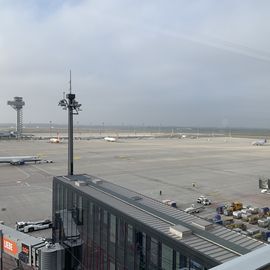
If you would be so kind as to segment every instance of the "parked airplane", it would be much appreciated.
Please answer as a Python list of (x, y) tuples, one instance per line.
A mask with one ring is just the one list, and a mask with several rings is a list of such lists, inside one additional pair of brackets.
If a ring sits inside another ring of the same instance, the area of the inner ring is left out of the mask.
[(257, 146), (261, 146), (265, 144), (266, 144), (267, 140), (265, 139), (261, 139), (263, 140), (260, 140), (252, 142), (252, 145)]
[(3, 131), (5, 132), (0, 132), (0, 138), (15, 138), (16, 136), (16, 134), (12, 131)]
[(37, 156), (12, 156), (8, 157), (0, 157), (0, 163), (8, 163), (12, 165), (22, 165), (26, 163), (27, 162), (35, 162), (35, 163), (42, 160)]
[(105, 137), (104, 140), (108, 142), (115, 142), (118, 140), (116, 138), (112, 137)]
[(57, 138), (53, 137), (54, 138), (50, 138), (49, 142), (52, 143), (61, 143), (62, 141), (61, 142), (59, 134), (57, 134)]

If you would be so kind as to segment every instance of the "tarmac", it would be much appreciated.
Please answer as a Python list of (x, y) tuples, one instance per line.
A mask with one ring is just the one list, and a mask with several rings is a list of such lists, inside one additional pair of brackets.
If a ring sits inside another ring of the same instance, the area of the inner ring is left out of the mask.
[[(242, 138), (214, 137), (193, 139), (189, 138), (180, 139), (174, 138), (154, 138), (145, 139), (121, 139), (112, 143), (100, 140), (74, 140), (74, 174), (86, 173), (100, 177), (148, 196), (159, 200), (168, 199), (175, 200), (179, 208), (184, 209), (194, 203), (200, 195), (205, 195), (213, 201), (213, 205), (207, 208), (202, 215), (208, 216), (213, 215), (215, 206), (223, 203), (235, 201), (240, 201), (247, 205), (251, 205), (259, 207), (270, 206), (269, 200), (270, 194), (260, 194), (258, 182), (259, 177), (269, 177), (270, 145), (258, 146), (252, 146), (252, 139)], [(10, 141), (0, 140), (0, 156), (38, 155), (45, 159), (52, 160), (55, 163), (26, 164), (21, 166), (14, 166), (7, 164), (0, 164), (0, 220), (9, 226), (14, 226), (17, 221), (39, 220), (51, 218), (52, 212), (52, 180), (54, 175), (67, 175), (67, 140), (59, 144), (52, 144), (45, 140)]]

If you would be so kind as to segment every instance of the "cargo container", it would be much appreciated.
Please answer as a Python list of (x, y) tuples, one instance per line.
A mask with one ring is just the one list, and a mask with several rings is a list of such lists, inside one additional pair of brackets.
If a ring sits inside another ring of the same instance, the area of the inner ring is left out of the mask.
[(223, 217), (222, 220), (224, 226), (228, 225), (229, 224), (233, 223), (233, 217), (231, 216), (227, 216), (229, 217)]
[(251, 213), (251, 210), (248, 208), (243, 209), (241, 210), (242, 214), (246, 214)]
[(214, 223), (222, 225), (222, 223), (223, 223), (221, 219), (221, 215), (220, 214), (216, 214), (213, 218), (213, 221)]
[(224, 211), (224, 215), (227, 216), (232, 216), (233, 211), (229, 210), (231, 209), (226, 209), (225, 207)]
[(263, 231), (262, 234), (262, 239), (265, 241), (270, 242), (270, 231)]
[(248, 221), (250, 216), (251, 216), (251, 213), (245, 213), (247, 214), (242, 214), (242, 220), (244, 221)]
[(269, 213), (269, 207), (265, 207), (261, 208), (261, 213), (265, 214), (263, 215), (268, 215)]
[(257, 224), (259, 219), (259, 216), (257, 215), (251, 215), (248, 220), (249, 224)]
[(217, 214), (223, 214), (224, 212), (224, 205), (221, 205), (217, 207), (216, 210)]
[(260, 229), (256, 228), (250, 228), (248, 229), (247, 230), (247, 234), (250, 236), (252, 236), (256, 234), (260, 233)]
[(242, 212), (240, 211), (233, 211), (233, 217), (239, 219), (241, 219), (242, 215)]
[(252, 215), (253, 214), (258, 214), (259, 212), (259, 208), (257, 207), (253, 207), (249, 208), (249, 209)]
[(234, 223), (226, 225), (226, 227), (233, 230), (236, 229), (240, 229), (241, 231), (245, 231), (247, 229), (245, 224), (241, 223)]
[(265, 219), (259, 219), (258, 222), (258, 226), (261, 227), (265, 228), (268, 227), (269, 223), (269, 220)]

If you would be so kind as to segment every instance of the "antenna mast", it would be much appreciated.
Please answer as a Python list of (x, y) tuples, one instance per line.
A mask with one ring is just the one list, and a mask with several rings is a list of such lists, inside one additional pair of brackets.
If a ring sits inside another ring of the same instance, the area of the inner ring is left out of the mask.
[(72, 93), (72, 89), (71, 80), (71, 69), (70, 71), (70, 80), (69, 82), (70, 86), (70, 90), (69, 88), (70, 91), (70, 95)]
[(70, 71), (69, 90), (69, 94), (66, 95), (66, 99), (65, 97), (61, 100), (60, 101), (58, 105), (63, 107), (64, 111), (68, 109), (68, 175), (73, 175), (73, 115), (78, 115), (78, 113), (81, 109), (80, 110), (81, 105), (75, 99), (75, 94), (72, 94), (71, 79), (71, 69)]

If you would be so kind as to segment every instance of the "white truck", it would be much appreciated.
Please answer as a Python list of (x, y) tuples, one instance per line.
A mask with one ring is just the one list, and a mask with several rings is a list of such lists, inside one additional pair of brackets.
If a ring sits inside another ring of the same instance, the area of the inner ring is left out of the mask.
[(48, 219), (44, 220), (38, 221), (31, 221), (23, 222), (25, 221), (16, 222), (16, 230), (27, 233), (28, 232), (32, 232), (38, 230), (47, 229), (52, 227), (52, 221)]
[(202, 201), (203, 206), (204, 205), (211, 205), (211, 203), (212, 203), (210, 199), (206, 198)]
[(198, 196), (197, 203), (201, 203), (206, 199), (208, 199), (203, 195), (202, 194), (199, 198)]
[(200, 203), (204, 205), (210, 205), (211, 204), (211, 200), (206, 197), (203, 195), (202, 195), (197, 199), (197, 203)]

